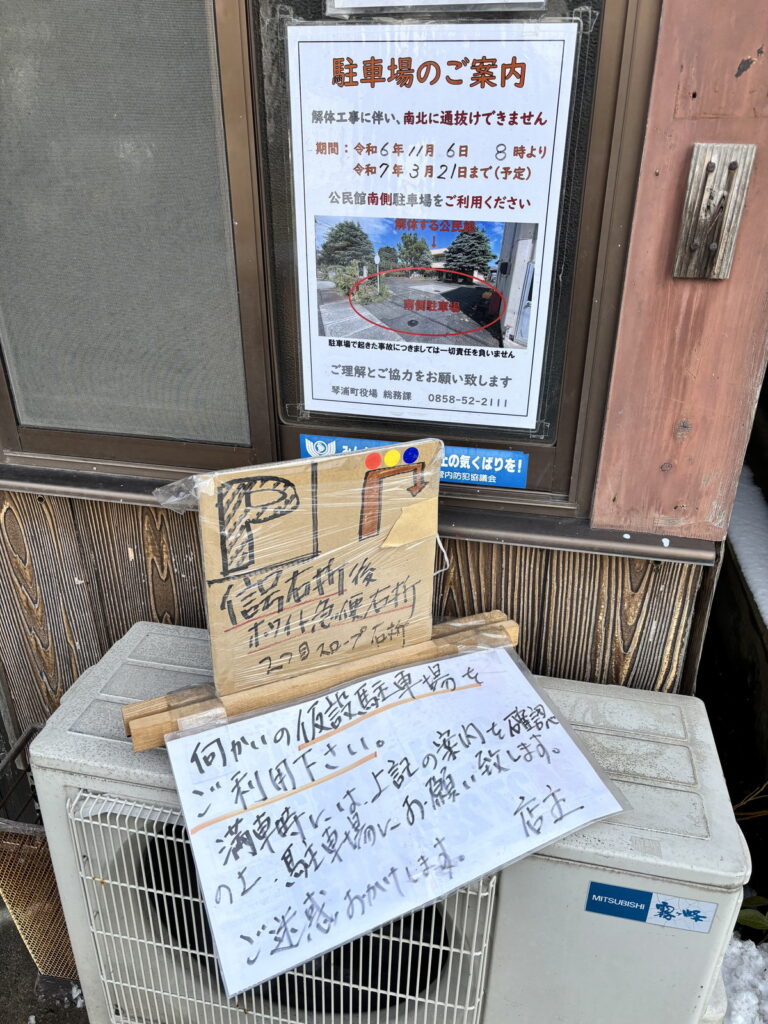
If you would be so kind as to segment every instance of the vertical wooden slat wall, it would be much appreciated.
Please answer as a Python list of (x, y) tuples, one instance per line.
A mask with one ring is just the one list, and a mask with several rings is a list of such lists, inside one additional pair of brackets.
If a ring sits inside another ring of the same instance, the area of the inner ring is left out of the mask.
[(205, 625), (204, 597), (202, 587), (202, 570), (196, 518), (192, 515), (180, 515), (160, 508), (72, 500), (73, 520), (101, 612), (106, 646), (112, 646), (137, 620), (198, 626)]
[(641, 688), (674, 691), (679, 689), (696, 596), (704, 571), (698, 566), (675, 563), (452, 540), (447, 546), (451, 565), (438, 584), (435, 607), (437, 616), (461, 615), (499, 607), (520, 623), (520, 654), (532, 670), (538, 673)]
[[(5, 675), (8, 699), (20, 728), (48, 717), (72, 682), (136, 622), (144, 620), (195, 626), (205, 625), (201, 566), (196, 517), (149, 507), (1, 492), (0, 501), (0, 686)], [(441, 618), (501, 607), (521, 624), (520, 654), (535, 672), (652, 689), (679, 689), (697, 593), (704, 569), (689, 565), (462, 541), (447, 541), (449, 567), (436, 578), (435, 613)]]
[(0, 654), (10, 690), (10, 700), (21, 728), (45, 719), (77, 676), (101, 656), (104, 646), (104, 634), (101, 611), (83, 558), (70, 500), (25, 494), (3, 495), (0, 507), (0, 592), (2, 596), (2, 613), (0, 617)]

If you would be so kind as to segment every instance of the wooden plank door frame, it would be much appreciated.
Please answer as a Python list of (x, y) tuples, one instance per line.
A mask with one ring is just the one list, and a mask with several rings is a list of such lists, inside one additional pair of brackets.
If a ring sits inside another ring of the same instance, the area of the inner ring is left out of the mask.
[[(768, 288), (764, 223), (768, 217), (768, 62), (753, 0), (730, 0), (726, 10), (711, 0), (677, 0), (664, 4), (615, 351), (591, 521), (594, 527), (720, 541), (726, 534), (767, 356)], [(758, 149), (730, 278), (724, 281), (673, 279), (672, 272), (693, 143), (757, 143)]]

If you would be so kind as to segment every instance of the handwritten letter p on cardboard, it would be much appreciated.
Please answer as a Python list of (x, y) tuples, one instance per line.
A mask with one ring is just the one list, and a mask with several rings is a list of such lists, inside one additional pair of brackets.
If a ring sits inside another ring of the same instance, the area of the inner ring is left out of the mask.
[(199, 508), (215, 683), (218, 693), (229, 693), (332, 664), (430, 639), (439, 474), (444, 445), (431, 439), (343, 455), (215, 473), (198, 478)]

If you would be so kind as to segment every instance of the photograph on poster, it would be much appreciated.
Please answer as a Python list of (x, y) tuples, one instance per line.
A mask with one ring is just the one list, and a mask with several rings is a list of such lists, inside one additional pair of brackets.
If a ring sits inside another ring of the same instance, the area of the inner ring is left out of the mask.
[(298, 298), (304, 409), (345, 415), (537, 429), (545, 366), (570, 100), (578, 25), (572, 21), (483, 24), (290, 25), (288, 30)]
[(315, 216), (318, 334), (381, 341), (429, 339), (435, 343), (517, 349), (527, 348), (535, 268), (536, 224), (468, 220)]

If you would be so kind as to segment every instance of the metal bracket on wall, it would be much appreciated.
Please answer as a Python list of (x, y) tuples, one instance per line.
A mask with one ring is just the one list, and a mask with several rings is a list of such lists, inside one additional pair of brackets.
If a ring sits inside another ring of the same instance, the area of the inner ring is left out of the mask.
[(695, 143), (693, 149), (681, 228), (676, 252), (673, 277), (721, 280), (729, 278), (734, 252), (735, 244), (754, 161), (756, 146), (751, 144), (715, 144)]

